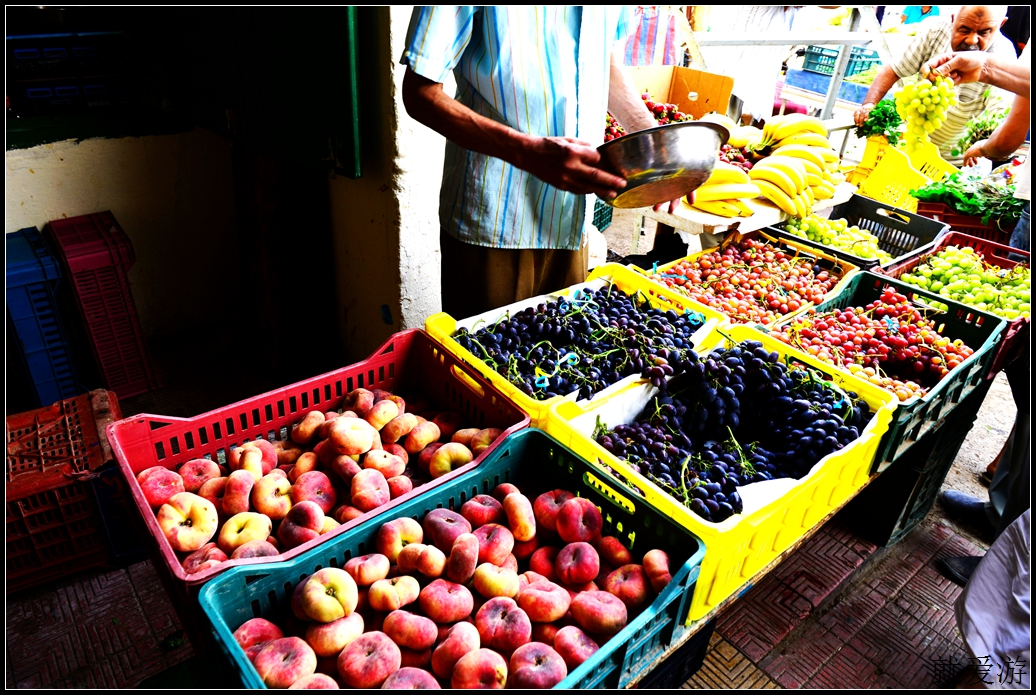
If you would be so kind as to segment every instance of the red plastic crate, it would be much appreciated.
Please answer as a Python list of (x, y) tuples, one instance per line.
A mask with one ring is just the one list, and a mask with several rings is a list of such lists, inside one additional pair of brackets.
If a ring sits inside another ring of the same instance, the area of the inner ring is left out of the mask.
[(139, 321), (127, 273), (135, 260), (132, 245), (110, 211), (73, 218), (51, 221), (46, 227), (72, 286), (97, 363), (107, 387), (126, 397), (147, 392), (162, 385), (160, 377), (153, 366)]
[[(951, 232), (922, 247), (902, 261), (874, 271), (896, 278), (916, 267), (924, 258), (931, 255), (948, 246), (970, 247), (983, 254), (986, 261), (1007, 269), (1014, 268), (1019, 262), (1009, 259), (1008, 254), (1016, 254), (1025, 258), (1024, 263), (1029, 263), (1030, 253), (985, 239), (957, 232)], [(998, 347), (987, 376), (990, 380), (1018, 355), (1029, 341), (1030, 319), (1020, 318), (1008, 322), (1003, 341)], [(993, 316), (990, 312), (979, 312)]]
[(999, 226), (998, 221), (988, 225), (983, 223), (981, 217), (958, 214), (947, 205), (943, 203), (919, 201), (917, 214), (949, 225), (951, 232), (956, 232), (1006, 245), (1010, 242), (1010, 237), (1017, 222), (1011, 223), (1003, 227)]
[(367, 360), (188, 419), (142, 414), (112, 424), (107, 433), (116, 459), (128, 483), (147, 536), (156, 567), (191, 638), (205, 643), (209, 630), (198, 606), (197, 595), (204, 583), (231, 567), (272, 561), (267, 558), (231, 560), (203, 572), (187, 575), (181, 565), (184, 554), (176, 555), (157, 523), (156, 516), (146, 501), (135, 478), (138, 473), (157, 464), (173, 470), (186, 461), (205, 457), (224, 463), (230, 448), (261, 437), (268, 440), (285, 439), (292, 426), (314, 407), (326, 411), (339, 408), (345, 395), (357, 388), (379, 388), (404, 396), (409, 392), (423, 393), (435, 408), (463, 413), (473, 427), (500, 427), (506, 433), (469, 464), (292, 550), (275, 557), (273, 561), (287, 561), (381, 514), (390, 513), (394, 507), (479, 465), (508, 435), (529, 425), (529, 416), (503, 396), (501, 392), (418, 328), (395, 334)]
[(106, 427), (121, 416), (116, 395), (105, 391), (95, 391), (75, 398), (61, 401), (49, 407), (10, 416), (6, 420), (7, 442), (6, 527), (7, 553), (7, 591), (12, 592), (81, 570), (108, 564), (110, 553), (107, 535), (90, 480), (111, 456), (103, 432)]

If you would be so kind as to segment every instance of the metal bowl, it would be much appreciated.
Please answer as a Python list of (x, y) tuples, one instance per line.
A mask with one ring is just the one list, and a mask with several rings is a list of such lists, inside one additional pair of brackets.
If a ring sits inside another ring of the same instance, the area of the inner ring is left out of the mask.
[(695, 190), (711, 175), (720, 147), (729, 139), (729, 130), (715, 123), (695, 121), (663, 125), (629, 134), (598, 147), (603, 168), (627, 180), (627, 187), (614, 199), (606, 202), (617, 208), (647, 207), (678, 199)]

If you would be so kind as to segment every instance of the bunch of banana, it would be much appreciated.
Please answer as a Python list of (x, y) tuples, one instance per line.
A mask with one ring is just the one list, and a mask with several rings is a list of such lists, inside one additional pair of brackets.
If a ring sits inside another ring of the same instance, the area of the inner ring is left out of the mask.
[(749, 172), (750, 178), (758, 187), (762, 195), (788, 215), (801, 218), (810, 214), (816, 198), (809, 183), (807, 163), (798, 158), (780, 155), (772, 155), (757, 162)]
[(758, 186), (754, 184), (745, 171), (738, 167), (718, 160), (709, 178), (691, 195), (687, 195), (687, 203), (693, 207), (704, 212), (724, 217), (750, 217), (755, 212), (743, 201), (758, 197), (761, 192)]
[(732, 147), (737, 148), (744, 148), (751, 144), (760, 140), (762, 136), (762, 130), (753, 126), (739, 126), (731, 130), (730, 136), (726, 143)]

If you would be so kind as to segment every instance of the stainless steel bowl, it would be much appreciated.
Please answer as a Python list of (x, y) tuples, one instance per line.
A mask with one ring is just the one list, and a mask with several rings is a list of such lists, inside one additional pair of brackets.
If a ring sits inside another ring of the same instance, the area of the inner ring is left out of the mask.
[(626, 179), (629, 185), (609, 204), (618, 208), (631, 208), (646, 207), (678, 199), (695, 190), (711, 175), (720, 147), (729, 139), (729, 130), (715, 123), (695, 121), (664, 125), (632, 133), (597, 147), (602, 159), (602, 167)]

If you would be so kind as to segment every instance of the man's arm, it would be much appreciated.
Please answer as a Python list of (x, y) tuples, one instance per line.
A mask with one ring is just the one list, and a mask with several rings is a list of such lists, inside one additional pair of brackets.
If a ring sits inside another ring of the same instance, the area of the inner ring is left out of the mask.
[(657, 122), (647, 108), (628, 71), (621, 61), (618, 50), (613, 50), (611, 55), (609, 81), (608, 110), (629, 133), (657, 126)]
[(1016, 95), (1010, 111), (1005, 119), (986, 140), (981, 140), (973, 144), (964, 155), (964, 165), (973, 165), (979, 156), (995, 161), (1001, 161), (1006, 159), (1015, 152), (1024, 141), (1029, 130), (1030, 116), (1030, 106), (1029, 99)]
[(888, 92), (899, 79), (899, 77), (891, 66), (886, 65), (879, 70), (859, 109), (854, 112), (854, 120), (857, 126), (862, 127), (871, 110)]
[(599, 152), (587, 143), (573, 138), (535, 136), (524, 133), (480, 115), (444, 93), (442, 84), (426, 79), (408, 68), (403, 81), (403, 102), (408, 114), (415, 119), (463, 148), (501, 159), (562, 190), (579, 194), (593, 193), (605, 200), (613, 199), (626, 185), (626, 181), (597, 167), (600, 160)]
[(949, 76), (955, 84), (970, 82), (979, 82), (992, 85), (1012, 92), (1023, 97), (1028, 97), (1030, 90), (1030, 65), (1019, 60), (1006, 59), (1000, 56), (984, 52), (975, 51), (944, 54), (931, 59), (922, 66), (922, 74), (927, 75), (930, 71), (942, 76)]

